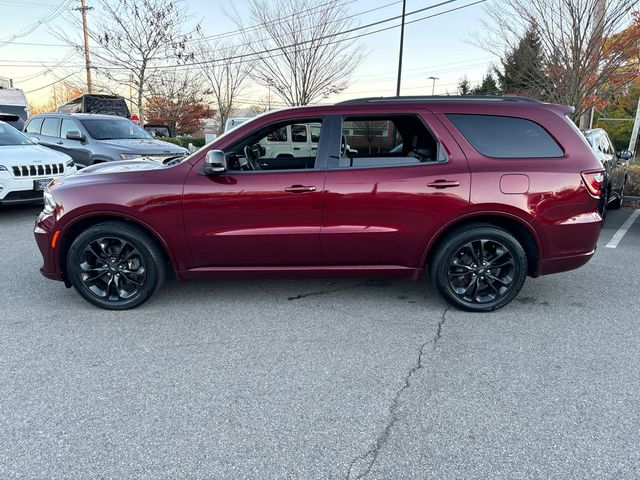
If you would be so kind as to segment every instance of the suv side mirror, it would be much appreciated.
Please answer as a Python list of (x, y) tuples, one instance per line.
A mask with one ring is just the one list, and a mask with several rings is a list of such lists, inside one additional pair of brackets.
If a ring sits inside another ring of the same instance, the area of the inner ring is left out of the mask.
[(621, 151), (618, 156), (622, 159), (624, 160), (628, 160), (632, 158), (633, 156), (632, 152), (625, 150), (626, 151)]
[(207, 153), (204, 161), (201, 168), (201, 173), (204, 175), (218, 175), (226, 172), (227, 168), (227, 160), (224, 152), (220, 150), (211, 150), (207, 152)]
[(83, 142), (85, 141), (85, 137), (81, 132), (77, 131), (68, 131), (66, 135), (66, 139), (73, 140), (75, 140)]

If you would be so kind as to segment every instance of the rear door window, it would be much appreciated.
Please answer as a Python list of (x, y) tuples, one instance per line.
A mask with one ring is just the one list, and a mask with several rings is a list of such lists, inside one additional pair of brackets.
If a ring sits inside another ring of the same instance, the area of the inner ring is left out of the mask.
[(58, 137), (60, 128), (60, 120), (57, 118), (45, 118), (42, 125), (41, 134), (47, 136)]
[(28, 125), (25, 132), (29, 133), (40, 134), (41, 129), (43, 122), (43, 118), (36, 118), (32, 120), (31, 120)]
[(377, 115), (375, 116), (352, 116), (343, 118), (340, 154), (338, 168), (362, 168), (416, 165), (447, 161), (446, 156), (435, 138), (417, 115)]
[(497, 158), (552, 158), (563, 157), (564, 153), (558, 144), (545, 129), (535, 122), (521, 118), (502, 116), (467, 114), (447, 114), (446, 116), (473, 147), (477, 151), (485, 156)]

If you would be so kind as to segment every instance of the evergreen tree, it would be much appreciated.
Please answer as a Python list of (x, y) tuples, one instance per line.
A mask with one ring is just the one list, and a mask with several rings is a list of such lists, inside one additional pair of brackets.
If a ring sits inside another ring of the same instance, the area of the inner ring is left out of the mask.
[(548, 86), (549, 82), (545, 73), (545, 59), (539, 35), (536, 27), (532, 26), (519, 41), (517, 46), (502, 59), (502, 71), (496, 67), (495, 71), (502, 91), (506, 94), (513, 94), (522, 95), (544, 100), (548, 97)]
[(459, 95), (467, 95), (471, 94), (471, 86), (469, 81), (467, 77), (465, 75), (459, 82), (458, 84), (457, 91)]
[(496, 95), (500, 94), (500, 90), (497, 83), (496, 79), (491, 71), (489, 71), (484, 75), (482, 82), (479, 86), (472, 89), (471, 93), (475, 95)]

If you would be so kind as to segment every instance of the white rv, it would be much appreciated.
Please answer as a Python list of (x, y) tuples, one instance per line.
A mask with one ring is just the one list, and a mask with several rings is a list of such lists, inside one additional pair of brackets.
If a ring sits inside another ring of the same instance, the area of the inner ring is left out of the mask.
[(4, 114), (12, 116), (14, 115), (19, 118), (16, 120), (12, 120), (4, 119), (7, 123), (22, 131), (24, 125), (30, 116), (30, 112), (26, 97), (22, 90), (14, 88), (4, 88), (0, 87), (0, 114)]

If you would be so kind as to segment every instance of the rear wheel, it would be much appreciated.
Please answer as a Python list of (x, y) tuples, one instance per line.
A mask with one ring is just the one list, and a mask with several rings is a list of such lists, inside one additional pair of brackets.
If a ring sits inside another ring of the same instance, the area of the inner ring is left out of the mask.
[(432, 280), (440, 293), (449, 303), (464, 310), (482, 312), (495, 310), (504, 306), (515, 298), (523, 286), (527, 272), (527, 258), (523, 248), (516, 238), (505, 230), (489, 225), (472, 225), (463, 230), (454, 231), (441, 241), (433, 257), (430, 270)]
[(155, 240), (143, 230), (138, 227), (118, 222), (106, 222), (89, 228), (83, 232), (73, 241), (67, 256), (67, 273), (70, 281), (78, 293), (91, 303), (105, 309), (122, 310), (134, 308), (147, 301), (163, 282), (165, 274), (165, 263), (162, 253)]
[(618, 196), (611, 203), (608, 207), (610, 209), (616, 210), (621, 208), (623, 204), (624, 200), (624, 191), (626, 184), (626, 177)]

